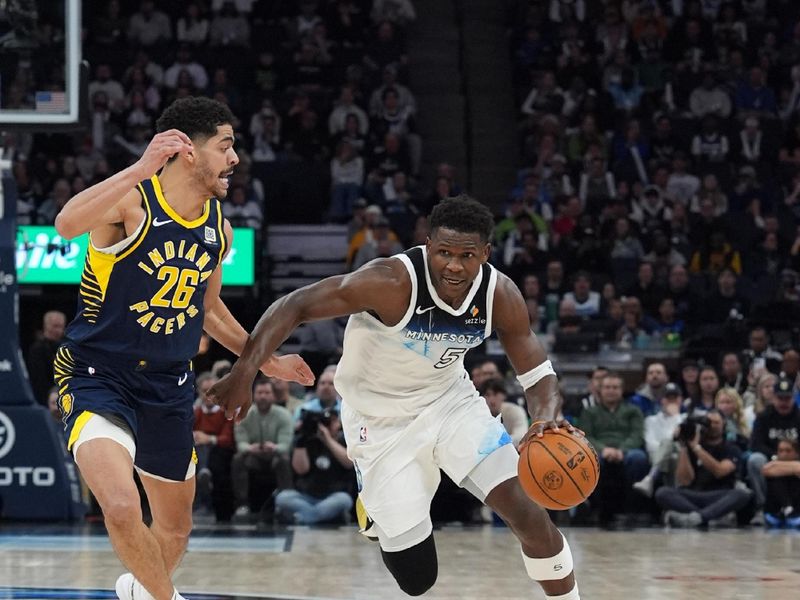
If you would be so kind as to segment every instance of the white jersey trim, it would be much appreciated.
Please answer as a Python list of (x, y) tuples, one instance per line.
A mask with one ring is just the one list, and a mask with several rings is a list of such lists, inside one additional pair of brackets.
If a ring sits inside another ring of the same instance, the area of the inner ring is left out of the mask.
[(467, 295), (459, 308), (455, 309), (440, 299), (431, 280), (428, 265), (426, 246), (420, 246), (422, 249), (424, 264), (425, 277), (429, 293), (436, 306), (442, 310), (454, 316), (460, 316), (467, 310), (478, 290), (481, 284), (483, 276), (483, 268), (480, 269)]
[(91, 233), (89, 237), (89, 242), (94, 250), (100, 253), (114, 255), (119, 253), (128, 247), (136, 238), (144, 226), (148, 216), (145, 214), (142, 220), (136, 229), (131, 235), (109, 247), (104, 248), (100, 248), (94, 245), (91, 239)]
[(492, 332), (493, 306), (494, 296), (498, 277), (497, 270), (491, 265), (489, 265), (490, 271), (490, 275), (486, 293), (486, 308), (487, 314), (486, 318), (485, 339), (489, 338)]
[(409, 305), (406, 312), (399, 322), (393, 326), (388, 326), (369, 312), (365, 311), (361, 313), (381, 326), (387, 332), (391, 333), (399, 331), (405, 327), (413, 314), (417, 298), (417, 279), (414, 267), (408, 256), (403, 253), (391, 257), (400, 260), (407, 270), (411, 281), (411, 292), (409, 301)]

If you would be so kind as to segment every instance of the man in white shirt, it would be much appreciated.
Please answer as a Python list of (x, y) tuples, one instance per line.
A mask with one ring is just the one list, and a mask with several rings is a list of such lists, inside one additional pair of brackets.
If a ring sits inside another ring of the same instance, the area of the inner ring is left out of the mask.
[(640, 481), (633, 484), (633, 488), (649, 497), (652, 496), (656, 481), (660, 473), (672, 470), (668, 460), (673, 453), (674, 447), (674, 432), (686, 416), (680, 412), (683, 399), (680, 386), (670, 382), (665, 385), (664, 394), (660, 401), (661, 410), (656, 414), (646, 417), (644, 423), (644, 436), (646, 449), (652, 466), (650, 472)]
[(580, 271), (574, 276), (573, 291), (565, 294), (564, 299), (572, 300), (575, 303), (577, 315), (589, 318), (598, 315), (600, 311), (600, 293), (591, 290), (591, 280), (587, 271)]

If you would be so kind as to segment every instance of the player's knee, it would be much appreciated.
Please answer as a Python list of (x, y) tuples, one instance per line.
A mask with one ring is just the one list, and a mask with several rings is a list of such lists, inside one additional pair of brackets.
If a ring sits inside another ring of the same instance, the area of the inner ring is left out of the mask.
[(179, 519), (178, 527), (174, 533), (177, 537), (184, 538), (188, 538), (193, 528), (193, 519), (190, 513)]
[(435, 583), (438, 576), (438, 562), (432, 533), (425, 540), (410, 548), (395, 552), (388, 552), (381, 550), (383, 561), (386, 566), (395, 579), (402, 591), (411, 596), (420, 596), (429, 590)]
[(191, 514), (190, 509), (183, 514), (179, 515), (171, 514), (169, 519), (154, 520), (154, 524), (163, 534), (173, 538), (179, 539), (188, 538), (194, 525)]
[(122, 493), (112, 494), (104, 498), (98, 498), (107, 525), (119, 528), (126, 528), (137, 525), (142, 522), (142, 517), (140, 501), (138, 494), (131, 492), (124, 492)]
[(435, 584), (437, 576), (436, 572), (431, 573), (423, 567), (420, 570), (411, 572), (401, 576), (395, 575), (395, 578), (401, 590), (409, 596), (420, 596), (424, 594)]

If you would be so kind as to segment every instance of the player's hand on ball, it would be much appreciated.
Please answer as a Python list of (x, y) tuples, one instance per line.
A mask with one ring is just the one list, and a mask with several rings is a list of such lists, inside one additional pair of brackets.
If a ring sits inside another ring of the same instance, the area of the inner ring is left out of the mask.
[(207, 394), (209, 398), (223, 409), (228, 420), (236, 419), (239, 423), (247, 414), (252, 401), (252, 381), (245, 377), (238, 377), (232, 372), (223, 377), (211, 387)]
[(529, 442), (534, 437), (542, 438), (545, 431), (550, 430), (558, 431), (560, 428), (564, 428), (571, 433), (578, 433), (583, 435), (583, 432), (577, 429), (564, 418), (548, 419), (537, 419), (535, 418), (528, 431), (522, 439), (520, 443), (520, 448)]

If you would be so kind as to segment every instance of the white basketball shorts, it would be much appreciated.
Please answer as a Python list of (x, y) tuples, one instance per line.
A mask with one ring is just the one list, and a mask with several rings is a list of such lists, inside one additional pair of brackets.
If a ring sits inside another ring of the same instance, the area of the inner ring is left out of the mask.
[[(510, 438), (499, 419), (492, 416), (483, 398), (475, 394), (457, 399), (445, 397), (427, 407), (417, 417), (371, 417), (356, 411), (344, 400), (342, 404), (342, 422), (347, 444), (348, 454), (355, 464), (360, 496), (368, 514), (390, 538), (397, 537), (429, 518), (430, 504), (440, 482), (440, 467), (455, 482), (467, 489), (482, 501), (495, 486), (517, 475), (517, 454)], [(490, 469), (476, 469), (488, 456), (494, 454)]]

